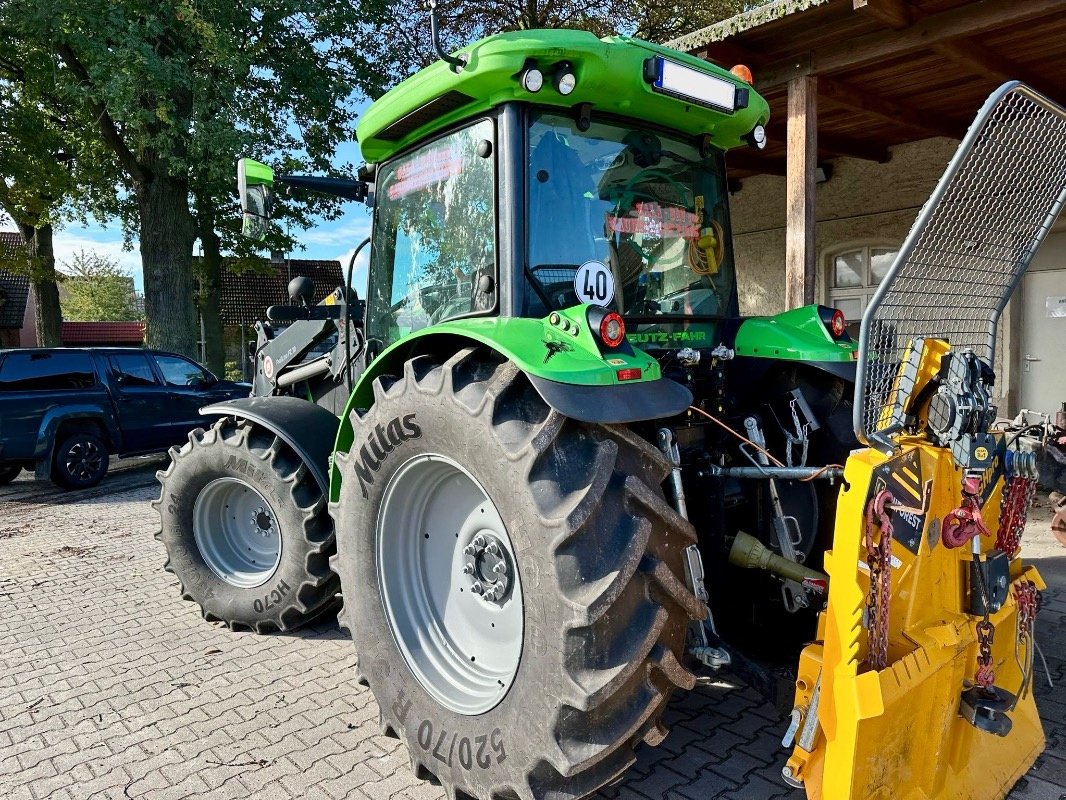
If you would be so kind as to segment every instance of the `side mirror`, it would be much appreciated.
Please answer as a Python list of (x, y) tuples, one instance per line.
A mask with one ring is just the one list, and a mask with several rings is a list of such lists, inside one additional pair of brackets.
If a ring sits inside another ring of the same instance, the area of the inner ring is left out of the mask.
[(238, 161), (238, 188), (243, 216), (242, 227), (242, 235), (261, 242), (268, 232), (273, 195), (273, 172), (270, 167), (254, 160), (245, 158)]

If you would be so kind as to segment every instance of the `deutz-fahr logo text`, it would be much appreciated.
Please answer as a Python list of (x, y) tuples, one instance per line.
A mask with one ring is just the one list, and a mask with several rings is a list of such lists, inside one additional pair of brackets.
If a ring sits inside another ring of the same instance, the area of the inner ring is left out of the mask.
[(358, 453), (353, 460), (355, 472), (359, 479), (361, 491), (364, 498), (368, 497), (368, 487), (374, 483), (374, 475), (389, 454), (404, 442), (421, 437), (422, 431), (416, 420), (416, 413), (393, 418), (387, 425), (378, 424), (368, 435), (365, 443), (360, 446)]

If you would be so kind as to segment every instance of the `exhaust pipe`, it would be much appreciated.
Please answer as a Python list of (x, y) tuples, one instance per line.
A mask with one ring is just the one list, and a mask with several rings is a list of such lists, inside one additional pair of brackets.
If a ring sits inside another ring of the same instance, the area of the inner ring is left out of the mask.
[(743, 568), (764, 569), (779, 577), (796, 582), (813, 591), (824, 594), (828, 587), (828, 575), (783, 557), (773, 552), (752, 535), (739, 531), (730, 550), (728, 559), (730, 563)]

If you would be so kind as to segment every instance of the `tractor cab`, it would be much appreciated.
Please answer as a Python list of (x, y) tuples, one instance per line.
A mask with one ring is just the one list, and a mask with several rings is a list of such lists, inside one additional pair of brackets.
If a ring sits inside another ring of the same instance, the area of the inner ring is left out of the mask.
[[(541, 317), (582, 303), (607, 308), (624, 316), (631, 343), (670, 347), (716, 345), (716, 324), (738, 315), (724, 157), (726, 148), (764, 144), (768, 105), (742, 78), (695, 58), (628, 37), (600, 39), (581, 31), (522, 31), (489, 37), (468, 47), (451, 63), (443, 60), (409, 78), (372, 105), (358, 125), (358, 138), (372, 177), (373, 228), (366, 325), (368, 344), (379, 350), (416, 331), (462, 317)], [(264, 201), (256, 197), (245, 206), (250, 231), (261, 231)], [(261, 164), (249, 171), (265, 177)]]

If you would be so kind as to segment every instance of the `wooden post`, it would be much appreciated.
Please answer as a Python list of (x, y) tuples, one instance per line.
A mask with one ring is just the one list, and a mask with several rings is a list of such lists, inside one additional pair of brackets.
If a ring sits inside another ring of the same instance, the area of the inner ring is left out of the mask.
[(788, 84), (786, 150), (786, 239), (785, 306), (789, 309), (814, 302), (816, 273), (815, 232), (815, 176), (817, 153), (817, 77), (802, 76), (791, 79)]

